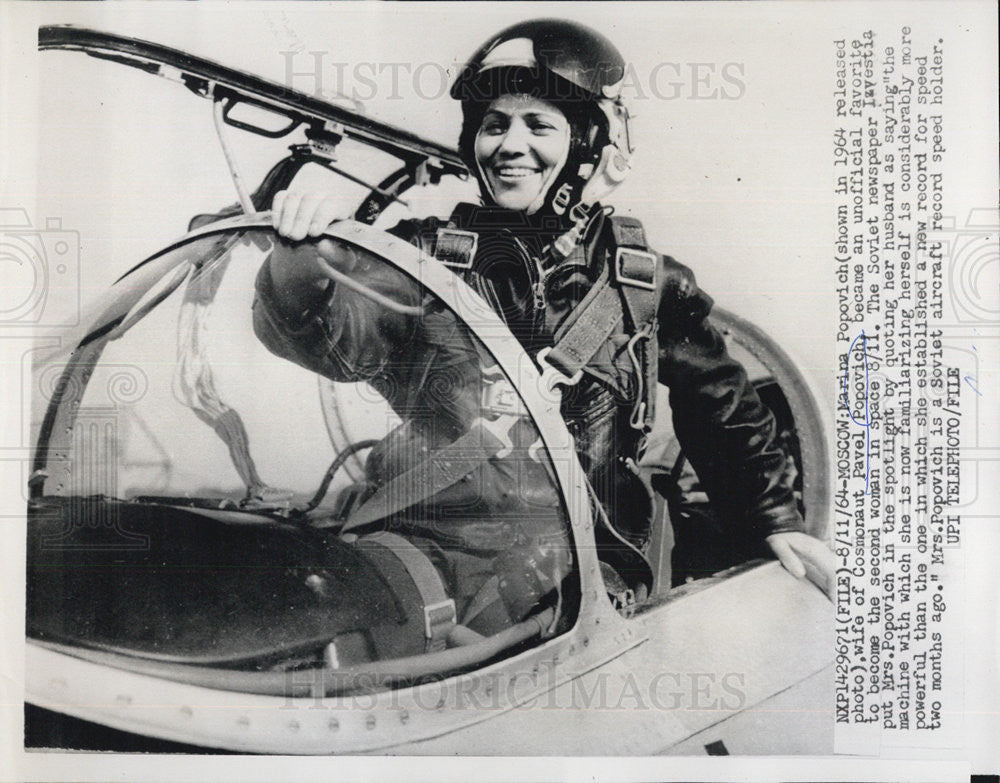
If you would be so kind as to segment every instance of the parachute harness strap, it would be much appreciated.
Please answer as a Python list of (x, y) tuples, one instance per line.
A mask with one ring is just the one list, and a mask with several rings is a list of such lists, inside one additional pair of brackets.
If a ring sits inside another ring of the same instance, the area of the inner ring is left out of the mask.
[(537, 358), (549, 387), (556, 384), (573, 385), (581, 379), (583, 371), (625, 318), (625, 325), (632, 335), (627, 346), (628, 354), (636, 370), (639, 392), (631, 418), (632, 426), (645, 432), (651, 429), (654, 412), (657, 377), (657, 313), (660, 293), (659, 257), (646, 249), (644, 232), (640, 223), (632, 218), (611, 216), (610, 221), (613, 241), (608, 251), (609, 262), (603, 266), (599, 278), (556, 333), (554, 346), (541, 350)]
[(638, 380), (636, 400), (630, 420), (631, 426), (645, 434), (651, 430), (655, 411), (655, 401), (658, 379), (658, 329), (657, 312), (659, 307), (661, 283), (659, 271), (660, 263), (659, 256), (647, 249), (644, 231), (640, 221), (623, 216), (610, 219), (614, 240), (613, 273), (632, 335), (627, 347)]

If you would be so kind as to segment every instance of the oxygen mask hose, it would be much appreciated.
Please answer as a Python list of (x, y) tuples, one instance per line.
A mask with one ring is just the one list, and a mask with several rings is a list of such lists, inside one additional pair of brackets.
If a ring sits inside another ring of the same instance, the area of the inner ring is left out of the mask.
[(320, 255), (319, 257), (323, 274), (335, 282), (340, 283), (391, 311), (408, 316), (423, 317), (426, 311), (422, 305), (405, 305), (372, 289), (364, 284), (359, 282), (337, 269)]

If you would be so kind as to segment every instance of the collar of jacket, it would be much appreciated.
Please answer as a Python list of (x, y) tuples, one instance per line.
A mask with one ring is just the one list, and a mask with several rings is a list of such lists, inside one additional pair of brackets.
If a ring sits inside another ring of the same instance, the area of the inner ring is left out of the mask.
[(451, 216), (451, 221), (457, 228), (481, 234), (509, 232), (527, 246), (530, 252), (540, 256), (542, 249), (556, 237), (569, 228), (567, 221), (553, 216), (529, 215), (522, 211), (512, 210), (494, 206), (466, 203), (460, 203), (455, 208)]
[[(550, 272), (556, 267), (572, 267), (589, 266), (594, 257), (593, 251), (606, 220), (600, 205), (595, 205), (597, 216), (588, 227), (586, 234), (571, 254), (557, 265), (552, 265), (545, 257), (545, 250), (554, 240), (571, 228), (571, 221), (567, 216), (559, 217), (551, 215), (529, 215), (522, 211), (507, 209), (492, 205), (475, 204), (463, 202), (455, 207), (449, 220), (450, 225), (458, 229), (473, 232), (480, 236), (509, 234), (517, 239), (534, 260)], [(590, 275), (595, 277), (599, 270), (593, 270)]]

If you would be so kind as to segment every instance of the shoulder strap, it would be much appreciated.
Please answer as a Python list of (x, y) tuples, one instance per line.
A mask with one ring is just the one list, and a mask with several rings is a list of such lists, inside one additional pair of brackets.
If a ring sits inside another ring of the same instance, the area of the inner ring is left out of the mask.
[(621, 216), (610, 217), (614, 240), (612, 269), (629, 323), (628, 328), (632, 335), (628, 349), (641, 384), (631, 422), (632, 426), (646, 433), (651, 429), (654, 416), (658, 374), (657, 314), (661, 298), (660, 257), (648, 249), (643, 227), (637, 219)]
[(618, 294), (610, 283), (609, 271), (605, 268), (598, 279), (554, 335), (554, 345), (539, 353), (538, 359), (544, 365), (543, 370), (555, 372), (557, 382), (572, 386), (580, 379), (583, 369), (613, 332), (622, 319), (622, 309)]
[(555, 374), (555, 382), (571, 385), (579, 381), (584, 369), (623, 319), (627, 319), (626, 328), (633, 335), (628, 346), (641, 386), (632, 420), (633, 427), (646, 431), (651, 427), (654, 410), (657, 376), (656, 320), (661, 284), (659, 273), (659, 256), (647, 250), (642, 224), (632, 218), (611, 216), (611, 243), (606, 249), (608, 260), (598, 280), (555, 335), (555, 345), (541, 352), (538, 357), (544, 371)]
[(612, 278), (621, 291), (631, 328), (637, 330), (655, 318), (658, 305), (658, 278), (659, 256), (648, 250), (642, 225), (634, 218), (612, 216), (610, 220), (614, 242), (610, 249)]

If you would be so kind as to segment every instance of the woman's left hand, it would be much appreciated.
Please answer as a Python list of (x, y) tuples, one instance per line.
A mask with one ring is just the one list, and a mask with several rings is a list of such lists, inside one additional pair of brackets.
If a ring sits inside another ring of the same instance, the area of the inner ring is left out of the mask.
[(835, 555), (823, 541), (801, 532), (786, 532), (771, 535), (766, 538), (766, 542), (785, 569), (798, 578), (807, 578), (825, 592), (832, 602), (835, 598)]

